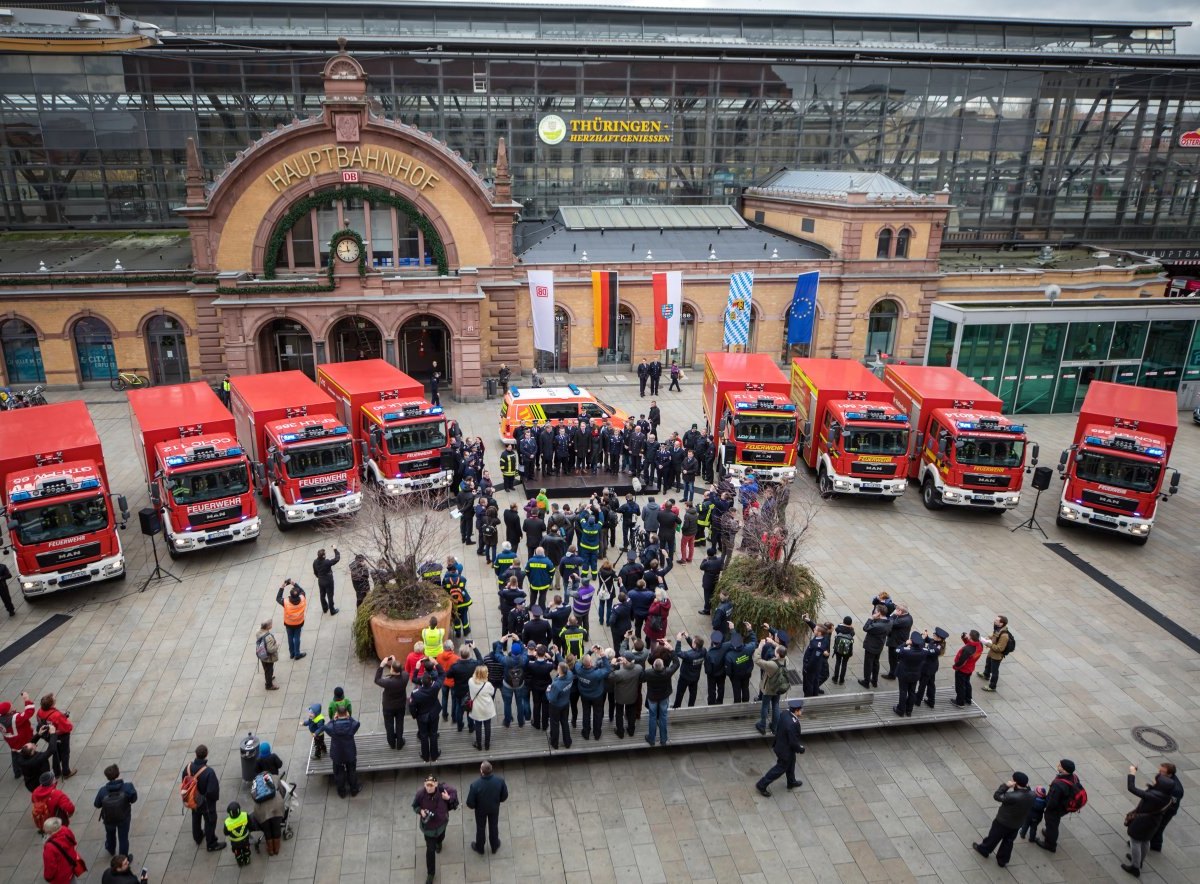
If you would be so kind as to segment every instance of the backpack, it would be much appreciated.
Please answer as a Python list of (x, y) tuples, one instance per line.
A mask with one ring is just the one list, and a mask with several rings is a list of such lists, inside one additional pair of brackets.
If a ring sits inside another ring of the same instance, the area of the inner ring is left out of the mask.
[(182, 803), (185, 808), (192, 810), (200, 809), (201, 801), (199, 790), (198, 775), (193, 772), (191, 763), (184, 768), (179, 792)]
[(276, 796), (277, 790), (274, 779), (269, 773), (261, 772), (255, 776), (251, 788), (251, 794), (255, 803), (262, 803)]
[(35, 827), (40, 833), (46, 820), (55, 815), (48, 799), (44, 798), (33, 800), (32, 809), (32, 816)]
[(836, 656), (843, 657), (853, 656), (854, 636), (844, 633), (840, 633), (835, 636), (833, 643), (833, 651)]
[(1085, 807), (1088, 801), (1088, 796), (1086, 790), (1077, 777), (1074, 782), (1065, 777), (1056, 777), (1055, 782), (1062, 782), (1072, 788), (1072, 792), (1067, 802), (1066, 809), (1066, 813), (1077, 813)]
[(664, 632), (666, 627), (666, 621), (661, 613), (657, 612), (648, 616), (645, 624), (646, 628), (655, 632)]
[(787, 693), (790, 689), (790, 681), (787, 675), (786, 663), (777, 668), (767, 679), (762, 688), (763, 693), (769, 695), (782, 695)]
[(525, 671), (524, 666), (510, 665), (506, 671), (504, 677), (504, 683), (511, 688), (518, 689), (523, 686), (525, 679)]
[(256, 639), (256, 644), (255, 651), (257, 659), (261, 661), (268, 661), (270, 654), (268, 647), (267, 640), (269, 633), (268, 632)]
[(107, 825), (114, 825), (130, 819), (130, 802), (124, 788), (115, 790), (108, 789), (102, 798), (100, 812), (101, 820)]
[(1006, 657), (1014, 651), (1016, 646), (1016, 641), (1015, 637), (1010, 631), (1008, 635), (1008, 641), (1002, 653), (1002, 657)]

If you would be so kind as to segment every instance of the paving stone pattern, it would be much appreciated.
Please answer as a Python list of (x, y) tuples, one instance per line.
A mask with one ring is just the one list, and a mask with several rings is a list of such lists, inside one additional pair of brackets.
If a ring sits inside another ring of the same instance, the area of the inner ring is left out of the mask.
[[(975, 693), (990, 716), (986, 721), (902, 732), (811, 738), (799, 765), (804, 788), (761, 799), (752, 784), (773, 758), (763, 742), (502, 765), (512, 795), (501, 816), (502, 851), (483, 859), (469, 850), (474, 821), (455, 813), (438, 867), (441, 881), (701, 882), (1122, 881), (1126, 765), (1137, 762), (1148, 775), (1160, 759), (1134, 742), (1129, 730), (1140, 723), (1160, 727), (1180, 742), (1175, 761), (1191, 795), (1199, 794), (1198, 656), (1044, 547), (1037, 532), (1009, 531), (1030, 513), (1032, 492), (1014, 515), (924, 511), (914, 488), (899, 503), (819, 501), (805, 475), (792, 507), (811, 506), (816, 514), (805, 556), (827, 587), (827, 618), (867, 614), (871, 595), (884, 587), (911, 606), (918, 627), (987, 630), (995, 612), (1007, 613), (1021, 646), (1004, 664), (999, 693)], [(0, 622), (0, 645), (6, 645), (56, 611), (74, 618), (0, 671), (0, 697), (55, 691), (76, 724), (72, 757), (81, 774), (64, 785), (81, 809), (72, 824), (96, 882), (107, 861), (92, 799), (112, 761), (140, 789), (131, 832), (132, 849), (156, 882), (407, 882), (424, 878), (423, 851), (409, 804), (421, 778), (416, 772), (368, 776), (361, 796), (341, 801), (326, 781), (300, 777), (309, 736), (299, 725), (303, 709), (343, 685), (367, 731), (382, 728), (372, 670), (354, 659), (350, 638), (353, 599), (344, 565), (338, 574), (341, 615), (321, 616), (309, 567), (317, 548), (334, 540), (305, 527), (281, 536), (268, 518), (260, 541), (165, 564), (183, 579), (136, 590), (154, 564), (135, 519), (123, 536), (132, 571), (128, 580), (18, 605), (18, 617)], [(301, 780), (297, 832), (277, 859), (259, 855), (242, 871), (229, 853), (196, 852), (175, 786), (195, 744), (208, 743), (226, 801), (249, 796), (239, 777), (236, 743), (250, 731), (269, 741)], [(1182, 491), (1167, 505), (1147, 547), (1054, 526), (1055, 481), (1038, 514), (1048, 534), (1193, 631), (1200, 630), (1195, 598), (1200, 490), (1200, 431), (1185, 415), (1173, 464), (1186, 474)], [(1056, 856), (1022, 843), (1005, 871), (969, 850), (993, 817), (992, 790), (1016, 768), (1045, 783), (1061, 756), (1074, 758), (1092, 799), (1088, 809), (1067, 821)], [(255, 625), (278, 612), (274, 591), (288, 575), (314, 590), (303, 638), (305, 660), (277, 664), (278, 692), (265, 693), (252, 648)], [(135, 512), (146, 500), (123, 401), (99, 390), (85, 393), (103, 438), (112, 480)], [(10, 779), (2, 807), (0, 881), (40, 881), (41, 852), (24, 787)], [(1200, 828), (1192, 798), (1172, 824), (1164, 853), (1150, 855), (1144, 881), (1200, 881)], [(499, 633), (492, 578), (452, 531), (449, 553), (462, 554), (476, 601), (471, 617), (480, 640)], [(669, 628), (704, 633), (697, 567), (676, 566), (670, 577), (674, 607)], [(447, 406), (469, 434), (483, 436), (496, 474), (496, 402)], [(659, 395), (665, 427), (682, 430), (701, 418), (698, 384), (688, 383), (683, 393)], [(1070, 439), (1074, 418), (1056, 415), (1027, 420), (1050, 465)], [(644, 411), (633, 380), (621, 386), (588, 385), (617, 406)], [(456, 767), (440, 773), (464, 792), (477, 771)], [(946, 663), (939, 687), (945, 699), (952, 681)], [(502, 744), (507, 732), (497, 723), (493, 740)]]

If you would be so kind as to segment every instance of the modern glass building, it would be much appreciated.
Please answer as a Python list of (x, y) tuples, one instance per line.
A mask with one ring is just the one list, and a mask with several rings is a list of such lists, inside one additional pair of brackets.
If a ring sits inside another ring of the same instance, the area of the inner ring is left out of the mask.
[(1175, 30), (1187, 22), (1071, 22), (970, 18), (648, 10), (594, 5), (421, 3), (404, 0), (190, 0), (128, 0), (122, 14), (160, 26), (159, 46), (120, 53), (84, 54), (22, 47), (18, 38), (38, 36), (34, 9), (0, 12), (0, 226), (17, 229), (92, 225), (152, 227), (183, 224), (173, 210), (183, 202), (186, 138), (196, 137), (207, 173), (212, 176), (264, 134), (319, 107), (322, 61), (342, 35), (367, 69), (378, 113), (433, 134), (489, 175), (499, 137), (507, 138), (515, 198), (525, 205), (524, 220), (549, 218), (560, 205), (733, 202), (742, 189), (784, 167), (879, 171), (923, 193), (949, 188), (954, 205), (945, 244), (1078, 240), (1127, 245), (1196, 243), (1200, 208), (1200, 133), (1200, 60), (1175, 54)]
[(1139, 300), (1070, 301), (1040, 302), (934, 302), (925, 364), (955, 367), (1003, 399), (1005, 413), (1020, 414), (1077, 412), (1092, 381), (1098, 380), (1178, 391), (1182, 408), (1193, 407), (1200, 392), (1200, 304)]

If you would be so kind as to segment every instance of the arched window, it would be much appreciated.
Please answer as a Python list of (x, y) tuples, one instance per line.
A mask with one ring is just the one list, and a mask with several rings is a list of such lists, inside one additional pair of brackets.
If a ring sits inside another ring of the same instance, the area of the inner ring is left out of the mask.
[(883, 228), (877, 235), (877, 243), (876, 258), (889, 258), (891, 255), (891, 249), (893, 234), (891, 228)]
[(399, 329), (398, 340), (401, 369), (414, 378), (423, 382), (430, 381), (435, 371), (439, 374), (439, 382), (448, 383), (452, 381), (453, 368), (452, 335), (444, 322), (434, 315), (422, 314), (408, 319)]
[(632, 314), (626, 306), (620, 304), (618, 311), (617, 335), (616, 340), (617, 346), (613, 349), (599, 349), (597, 355), (598, 365), (619, 365), (627, 367), (632, 366), (632, 329), (633, 319)]
[(908, 258), (910, 244), (913, 234), (911, 229), (906, 227), (900, 230), (897, 236), (896, 242), (895, 255), (896, 258)]
[(312, 335), (305, 326), (294, 320), (286, 318), (279, 318), (266, 325), (259, 334), (260, 361), (264, 371), (280, 371), (299, 370), (315, 380), (315, 361)]
[(0, 325), (0, 348), (3, 352), (6, 379), (10, 383), (45, 383), (45, 375), (37, 332), (31, 325), (23, 320), (14, 318), (3, 321)]
[(381, 358), (382, 354), (382, 336), (378, 327), (370, 320), (360, 316), (345, 317), (338, 321), (329, 334), (330, 362), (341, 362)]
[(896, 339), (896, 332), (900, 311), (899, 305), (895, 300), (886, 299), (876, 304), (870, 311), (865, 356), (872, 359), (880, 353), (888, 356), (892, 355)]
[(554, 310), (555, 336), (555, 351), (551, 353), (540, 350), (536, 351), (536, 367), (539, 372), (553, 373), (568, 372), (570, 363), (570, 318), (562, 307), (556, 306)]
[(80, 377), (81, 381), (111, 380), (117, 376), (117, 367), (111, 331), (103, 321), (95, 317), (84, 317), (75, 323), (72, 333), (75, 345)]
[(168, 384), (183, 383), (190, 380), (185, 333), (179, 321), (170, 316), (160, 315), (152, 318), (146, 325), (145, 333), (151, 381), (156, 384)]

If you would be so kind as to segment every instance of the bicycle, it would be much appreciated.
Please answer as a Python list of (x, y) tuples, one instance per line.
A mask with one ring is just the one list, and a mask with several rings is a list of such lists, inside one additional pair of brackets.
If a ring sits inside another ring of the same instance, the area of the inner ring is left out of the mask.
[(118, 372), (117, 376), (110, 381), (110, 385), (113, 390), (119, 392), (128, 388), (149, 387), (149, 382), (148, 378), (129, 372)]

